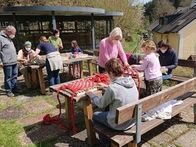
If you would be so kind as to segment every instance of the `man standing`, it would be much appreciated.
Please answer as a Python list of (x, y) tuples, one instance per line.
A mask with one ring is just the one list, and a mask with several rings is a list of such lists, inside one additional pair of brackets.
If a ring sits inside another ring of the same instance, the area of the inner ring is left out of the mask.
[(3, 69), (4, 73), (4, 84), (7, 95), (7, 96), (12, 97), (14, 96), (14, 93), (12, 92), (16, 92), (17, 88), (16, 86), (18, 71), (17, 58), (16, 49), (12, 40), (15, 36), (16, 32), (16, 30), (14, 26), (8, 25), (5, 29), (0, 32), (0, 62), (2, 62)]

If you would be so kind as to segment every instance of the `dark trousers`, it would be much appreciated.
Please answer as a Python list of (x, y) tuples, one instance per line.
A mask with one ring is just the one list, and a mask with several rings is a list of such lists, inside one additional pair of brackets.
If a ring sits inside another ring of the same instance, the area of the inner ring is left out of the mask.
[(12, 91), (16, 89), (17, 88), (16, 85), (17, 81), (18, 69), (18, 65), (16, 64), (12, 65), (9, 65), (3, 66), (4, 76), (4, 82), (5, 88), (7, 92), (10, 91)]
[(60, 79), (59, 72), (61, 70), (57, 70), (51, 71), (50, 65), (48, 60), (46, 60), (46, 68), (48, 76), (48, 77), (49, 86), (55, 85), (60, 83)]

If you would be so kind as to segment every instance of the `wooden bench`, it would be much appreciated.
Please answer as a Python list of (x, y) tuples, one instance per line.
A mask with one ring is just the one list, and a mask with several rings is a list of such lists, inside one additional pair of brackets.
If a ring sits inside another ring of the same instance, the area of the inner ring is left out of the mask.
[(194, 105), (194, 123), (196, 123), (196, 97), (195, 99), (196, 93), (195, 89), (196, 85), (196, 78), (192, 78), (187, 81), (183, 82), (160, 92), (144, 98), (135, 103), (129, 104), (121, 107), (116, 110), (116, 123), (118, 124), (122, 124), (127, 121), (131, 119), (136, 119), (136, 125), (130, 129), (126, 131), (116, 131), (106, 127), (98, 123), (94, 123), (94, 130), (99, 134), (103, 135), (111, 141), (111, 145), (114, 146), (123, 146), (127, 144), (128, 144), (129, 147), (136, 147), (137, 145), (141, 140), (141, 135), (151, 130), (159, 125), (164, 122), (166, 121), (161, 119), (156, 119), (149, 121), (145, 122), (141, 122), (141, 114), (150, 110), (170, 100), (180, 98), (188, 93), (190, 95), (183, 98), (183, 104), (173, 107), (172, 116), (172, 117), (177, 115), (185, 109), (190, 106)]
[[(179, 59), (178, 60), (178, 66), (186, 67), (193, 68), (194, 69), (194, 73), (193, 76), (196, 77), (196, 61), (189, 60)], [(181, 82), (187, 81), (187, 80), (191, 78), (185, 77), (174, 75), (170, 80), (176, 81), (180, 83)]]

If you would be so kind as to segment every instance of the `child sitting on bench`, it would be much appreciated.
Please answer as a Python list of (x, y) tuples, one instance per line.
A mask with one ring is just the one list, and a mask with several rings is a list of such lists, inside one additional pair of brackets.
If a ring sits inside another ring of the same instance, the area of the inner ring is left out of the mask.
[[(86, 92), (86, 93), (91, 99), (93, 104), (97, 105), (100, 108), (105, 108), (109, 105), (109, 111), (98, 111), (93, 114), (93, 122), (96, 123), (100, 123), (112, 129), (117, 130), (126, 130), (130, 128), (134, 125), (134, 120), (131, 120), (126, 122), (122, 125), (117, 125), (115, 122), (116, 109), (124, 105), (134, 102), (138, 100), (138, 91), (136, 85), (134, 81), (131, 77), (123, 77), (123, 68), (118, 58), (113, 58), (106, 62), (105, 68), (110, 78), (111, 83), (107, 88), (103, 96), (100, 99), (98, 96), (91, 92)], [(105, 138), (101, 138), (101, 135), (100, 137), (101, 143), (104, 143), (104, 147), (107, 143), (109, 143)]]

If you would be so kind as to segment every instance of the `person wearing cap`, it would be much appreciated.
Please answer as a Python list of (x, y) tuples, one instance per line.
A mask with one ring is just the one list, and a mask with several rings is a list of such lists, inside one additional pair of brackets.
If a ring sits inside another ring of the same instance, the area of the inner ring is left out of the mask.
[(60, 33), (58, 29), (54, 29), (56, 30), (53, 30), (53, 35), (48, 38), (49, 43), (53, 44), (58, 51), (62, 50), (63, 48), (63, 46), (61, 38), (59, 37), (60, 35)]
[(165, 41), (161, 40), (162, 41), (158, 42), (158, 49), (157, 53), (159, 54), (159, 59), (161, 66), (162, 76), (163, 80), (166, 80), (172, 78), (173, 74), (172, 76), (172, 70), (176, 68), (178, 64), (178, 60), (177, 55), (173, 48), (167, 43)]
[(98, 59), (99, 71), (101, 73), (107, 72), (105, 70), (105, 66), (106, 62), (112, 58), (116, 58), (119, 57), (125, 66), (129, 66), (126, 55), (124, 51), (121, 43), (120, 40), (122, 40), (122, 32), (120, 28), (119, 27), (115, 27), (110, 33), (109, 37), (107, 37), (101, 40), (99, 46), (99, 55)]
[(30, 82), (29, 81), (31, 68), (27, 66), (27, 65), (31, 63), (31, 56), (33, 56), (34, 52), (33, 48), (32, 50), (31, 47), (31, 43), (30, 41), (26, 41), (23, 46), (23, 48), (19, 50), (18, 54), (17, 59), (19, 63), (19, 71), (23, 76), (24, 77), (27, 88), (30, 88), (31, 86)]
[(26, 41), (24, 44), (24, 47), (20, 50), (19, 50), (17, 58), (19, 62), (23, 64), (23, 63), (26, 64), (30, 63), (30, 56), (34, 54), (34, 50), (31, 49), (32, 44), (31, 43), (30, 41)]
[(17, 79), (18, 71), (17, 58), (16, 49), (12, 40), (15, 36), (16, 32), (16, 30), (14, 26), (8, 25), (5, 29), (0, 32), (0, 64), (2, 65), (4, 74), (4, 87), (6, 91), (6, 93), (8, 97), (12, 97), (14, 96), (14, 92), (18, 92), (17, 87)]

